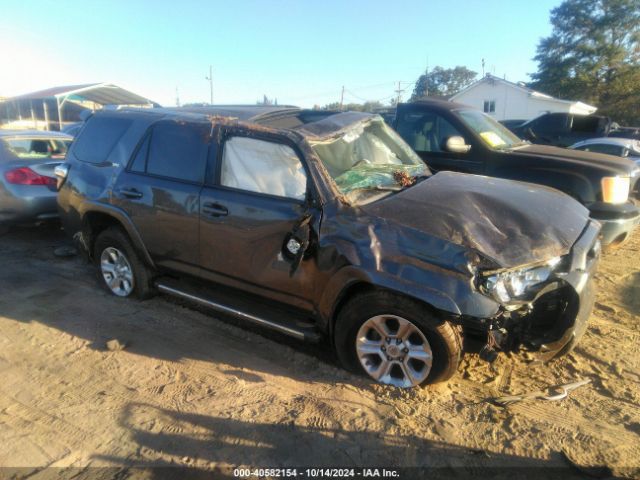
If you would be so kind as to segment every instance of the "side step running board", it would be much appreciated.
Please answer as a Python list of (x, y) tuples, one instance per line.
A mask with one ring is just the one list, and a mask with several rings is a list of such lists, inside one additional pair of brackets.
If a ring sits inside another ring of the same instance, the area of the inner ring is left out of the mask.
[(155, 287), (161, 292), (180, 298), (184, 299), (243, 320), (246, 320), (270, 329), (275, 330), (298, 339), (314, 342), (318, 342), (321, 338), (317, 332), (310, 329), (300, 329), (272, 321), (231, 307), (178, 289), (158, 282)]

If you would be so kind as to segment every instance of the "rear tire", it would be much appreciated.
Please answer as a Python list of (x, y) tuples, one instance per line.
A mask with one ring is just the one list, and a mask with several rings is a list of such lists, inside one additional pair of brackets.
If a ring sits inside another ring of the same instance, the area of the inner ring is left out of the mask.
[(151, 298), (155, 293), (152, 283), (152, 271), (141, 261), (126, 234), (119, 227), (109, 227), (98, 235), (94, 247), (94, 257), (99, 270), (99, 279), (102, 285), (112, 294), (123, 297), (135, 297), (139, 299)]
[[(449, 322), (440, 319), (425, 305), (415, 300), (385, 291), (375, 291), (359, 295), (348, 302), (340, 312), (336, 321), (334, 338), (337, 356), (344, 367), (355, 373), (365, 374), (377, 382), (405, 388), (435, 383), (447, 380), (456, 372), (462, 357), (462, 339), (458, 328)], [(388, 374), (382, 373), (385, 368)]]

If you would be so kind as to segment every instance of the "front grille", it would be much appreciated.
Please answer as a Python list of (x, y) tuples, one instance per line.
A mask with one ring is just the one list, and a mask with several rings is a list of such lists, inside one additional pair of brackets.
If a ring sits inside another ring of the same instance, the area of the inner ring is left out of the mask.
[(560, 339), (566, 331), (573, 325), (579, 306), (579, 300), (574, 290), (570, 286), (565, 286), (544, 294), (534, 302), (532, 310), (524, 320), (527, 324), (522, 337), (523, 344), (528, 348), (536, 350), (542, 345), (554, 342)]

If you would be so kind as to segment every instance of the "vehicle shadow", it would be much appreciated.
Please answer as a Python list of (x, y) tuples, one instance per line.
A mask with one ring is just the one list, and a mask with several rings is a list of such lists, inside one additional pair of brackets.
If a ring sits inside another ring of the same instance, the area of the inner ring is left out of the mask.
[[(69, 245), (69, 241), (59, 229), (15, 228), (0, 241), (0, 316), (24, 322), (38, 322), (88, 341), (89, 348), (106, 352), (108, 341), (115, 339), (129, 352), (162, 360), (176, 361), (186, 358), (225, 365), (224, 373), (251, 382), (261, 382), (260, 369), (266, 373), (300, 379), (331, 383), (342, 378), (368, 389), (370, 382), (351, 375), (339, 368), (329, 345), (323, 343), (316, 345), (302, 342), (272, 331), (160, 295), (147, 301), (117, 298), (103, 288), (95, 267), (87, 263), (80, 255), (69, 258), (55, 257), (54, 252), (58, 246)], [(274, 340), (278, 351), (274, 356)]]
[(566, 464), (559, 454), (548, 460), (534, 459), (470, 449), (408, 435), (388, 435), (372, 432), (310, 427), (292, 423), (282, 424), (269, 424), (176, 411), (143, 403), (129, 403), (122, 412), (119, 423), (129, 432), (130, 438), (144, 454), (136, 458), (119, 458), (111, 456), (95, 456), (91, 458), (101, 463), (137, 468), (149, 467), (162, 478), (167, 466), (192, 468), (191, 473), (216, 467), (214, 478), (233, 478), (233, 468), (239, 466), (254, 468), (331, 467), (338, 468), (402, 468), (401, 478), (561, 478), (566, 479), (583, 478), (583, 474)]

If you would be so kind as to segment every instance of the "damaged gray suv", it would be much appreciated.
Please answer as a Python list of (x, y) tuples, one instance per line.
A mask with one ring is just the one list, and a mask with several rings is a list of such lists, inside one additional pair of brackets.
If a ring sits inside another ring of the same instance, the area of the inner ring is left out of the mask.
[(65, 164), (58, 168), (59, 207), (64, 227), (97, 265), (102, 285), (116, 296), (145, 298), (156, 292), (172, 295), (298, 338), (333, 345), (342, 365), (382, 383), (405, 388), (445, 380), (455, 373), (463, 355), (463, 339), (472, 337), (482, 342), (481, 356), (490, 360), (501, 351), (535, 350), (545, 360), (568, 352), (584, 333), (593, 303), (592, 276), (599, 257), (599, 223), (590, 220), (588, 210), (568, 196), (548, 187), (446, 171), (432, 175), (427, 166), (378, 116), (360, 113), (331, 113), (290, 108), (214, 107), (194, 110), (175, 109), (125, 110), (99, 113), (90, 118), (69, 151)]

